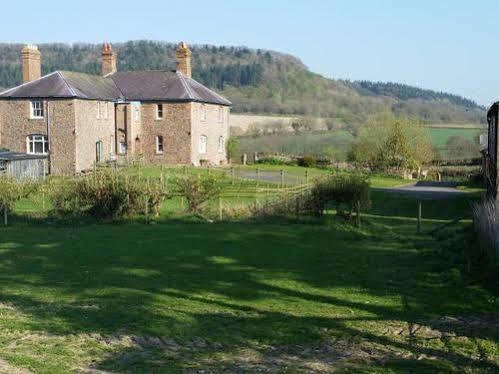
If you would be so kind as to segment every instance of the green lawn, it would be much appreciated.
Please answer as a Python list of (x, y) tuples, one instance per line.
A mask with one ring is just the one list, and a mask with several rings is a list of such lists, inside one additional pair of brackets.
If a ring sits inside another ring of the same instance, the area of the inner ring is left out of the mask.
[[(402, 372), (493, 372), (498, 370), (497, 289), (469, 277), (461, 272), (462, 266), (443, 254), (448, 242), (415, 235), (414, 202), (404, 198), (394, 198), (382, 192), (374, 192), (372, 209), (361, 232), (337, 220), (314, 224), (206, 224), (172, 221), (166, 224), (115, 224), (59, 226), (47, 225), (0, 227), (0, 368), (26, 368), (38, 373), (65, 373), (92, 369), (115, 372), (213, 372), (326, 372), (335, 369), (339, 372), (387, 373)], [(423, 209), (427, 217), (425, 228), (467, 210), (467, 198), (436, 202)], [(479, 323), (469, 317), (496, 315), (495, 325)], [(457, 229), (455, 235), (467, 237)]]

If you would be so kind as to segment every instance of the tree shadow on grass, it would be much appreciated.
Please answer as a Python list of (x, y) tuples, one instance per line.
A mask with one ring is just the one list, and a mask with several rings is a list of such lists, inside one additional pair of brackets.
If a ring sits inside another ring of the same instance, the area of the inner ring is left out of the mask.
[[(104, 225), (69, 228), (4, 229), (0, 243), (0, 302), (11, 305), (27, 318), (20, 318), (15, 328), (64, 336), (74, 334), (174, 338), (180, 347), (178, 354), (161, 345), (135, 343), (131, 346), (118, 346), (94, 367), (110, 369), (164, 367), (170, 369), (188, 368), (191, 360), (214, 366), (214, 357), (220, 353), (231, 354), (242, 349), (251, 349), (263, 355), (272, 355), (272, 347), (303, 346), (330, 339), (350, 340), (355, 337), (375, 347), (390, 346), (400, 350), (421, 352), (453, 365), (476, 365), (475, 360), (462, 353), (417, 346), (413, 341), (391, 334), (386, 335), (369, 325), (392, 321), (409, 324), (446, 315), (465, 315), (492, 310), (478, 290), (468, 291), (433, 270), (436, 259), (421, 256), (415, 248), (417, 239), (413, 238), (402, 244), (395, 237), (378, 242), (368, 235), (353, 231), (337, 231), (318, 226), (204, 225), (173, 224), (152, 226), (128, 225)], [(201, 336), (207, 347), (197, 347), (193, 342)], [(495, 333), (485, 330), (480, 337), (492, 339)]]

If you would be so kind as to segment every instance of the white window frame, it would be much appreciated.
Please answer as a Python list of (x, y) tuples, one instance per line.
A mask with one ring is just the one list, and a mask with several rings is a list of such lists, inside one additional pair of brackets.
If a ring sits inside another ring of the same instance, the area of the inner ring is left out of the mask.
[(199, 143), (198, 148), (199, 154), (206, 154), (207, 152), (207, 147), (208, 139), (206, 135), (200, 135), (199, 139)]
[(30, 104), (30, 118), (35, 119), (40, 119), (44, 118), (44, 102), (41, 100), (32, 100)]
[[(43, 155), (47, 155), (49, 151), (49, 146), (48, 137), (47, 135), (37, 134), (31, 134), (26, 137), (26, 149), (28, 154)], [(41, 142), (42, 146), (42, 152), (36, 152), (36, 144)], [(32, 144), (32, 148), (30, 147)]]
[(126, 154), (127, 152), (127, 146), (126, 142), (122, 142), (124, 141), (120, 142), (119, 141), (118, 148), (118, 153), (121, 154)]
[(131, 104), (132, 118), (132, 122), (135, 123), (140, 123), (141, 119), (141, 107), (140, 102), (132, 102)]
[[(164, 116), (164, 105), (162, 103), (158, 103), (157, 105), (156, 103), (156, 120), (162, 120)], [(160, 109), (161, 106), (161, 111)], [(161, 116), (160, 114), (161, 112)]]
[(220, 123), (224, 123), (224, 108), (221, 106), (219, 106), (218, 118), (218, 122)]
[[(164, 146), (164, 137), (160, 135), (157, 135), (156, 138), (156, 154), (163, 154)], [(161, 144), (161, 148), (160, 150), (160, 146)]]
[(207, 117), (207, 111), (206, 104), (202, 104), (201, 111), (201, 121), (206, 121)]
[(218, 151), (219, 153), (223, 153), (225, 148), (225, 138), (224, 136), (220, 136), (219, 138), (218, 145)]

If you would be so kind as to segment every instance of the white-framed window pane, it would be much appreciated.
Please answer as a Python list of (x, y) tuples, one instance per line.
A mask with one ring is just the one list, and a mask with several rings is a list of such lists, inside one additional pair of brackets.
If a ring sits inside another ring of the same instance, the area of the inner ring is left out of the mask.
[(225, 141), (223, 136), (220, 136), (219, 139), (218, 148), (218, 152), (221, 153), (225, 150), (224, 149), (225, 144), (224, 146)]
[(124, 142), (120, 142), (119, 147), (119, 153), (124, 154), (126, 153), (127, 149), (126, 143)]
[(163, 117), (163, 105), (161, 104), (157, 104), (156, 111), (156, 118), (158, 119), (162, 119)]
[(44, 114), (43, 111), (43, 102), (41, 101), (32, 101), (31, 104), (31, 116), (35, 118), (42, 118)]
[(206, 105), (204, 104), (202, 104), (201, 115), (201, 120), (204, 121), (206, 120), (207, 113), (206, 112)]
[(199, 139), (199, 153), (203, 154), (206, 153), (207, 147), (207, 138), (205, 135), (201, 135)]
[(27, 153), (32, 154), (47, 154), (49, 150), (48, 137), (44, 135), (29, 135), (27, 138)]
[(163, 137), (161, 136), (157, 136), (156, 139), (156, 153), (163, 153)]
[(218, 114), (219, 116), (218, 121), (221, 123), (223, 123), (224, 118), (223, 107), (220, 106), (219, 109)]

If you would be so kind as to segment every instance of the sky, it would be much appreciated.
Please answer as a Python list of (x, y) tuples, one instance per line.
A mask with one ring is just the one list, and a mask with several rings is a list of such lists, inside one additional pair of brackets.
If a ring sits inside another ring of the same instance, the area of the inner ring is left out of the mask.
[(499, 56), (497, 16), (499, 12), (499, 1), (479, 0), (398, 0), (322, 0), (282, 0), (138, 1), (93, 1), (25, 1), (3, 1), (0, 28), (0, 42), (42, 43), (47, 42), (118, 42), (143, 39), (176, 42), (183, 40), (191, 44), (231, 45), (274, 50), (298, 56), (313, 72), (332, 78), (397, 82), (462, 95), (486, 106), (499, 99), (499, 72), (494, 73)]

